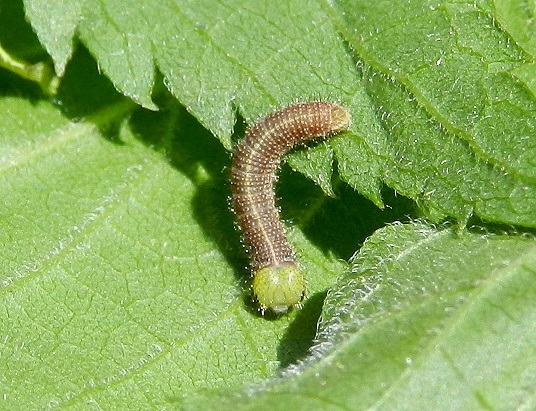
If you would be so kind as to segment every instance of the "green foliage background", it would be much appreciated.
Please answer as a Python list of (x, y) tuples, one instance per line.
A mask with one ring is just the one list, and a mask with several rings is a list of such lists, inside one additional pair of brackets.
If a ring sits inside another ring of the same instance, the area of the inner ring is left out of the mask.
[[(234, 0), (219, 1), (15, 0), (0, 3), (0, 395), (1, 409), (223, 409), (536, 409), (536, 310), (532, 309), (536, 295), (536, 44), (534, 7), (527, 2), (506, 0), (465, 2), (332, 0), (275, 2)], [(247, 260), (228, 205), (230, 152), (247, 125), (279, 107), (314, 99), (332, 100), (347, 106), (354, 120), (351, 131), (290, 155), (282, 169), (277, 193), (289, 233), (308, 278), (308, 297), (302, 308), (282, 317), (261, 317), (248, 292)]]

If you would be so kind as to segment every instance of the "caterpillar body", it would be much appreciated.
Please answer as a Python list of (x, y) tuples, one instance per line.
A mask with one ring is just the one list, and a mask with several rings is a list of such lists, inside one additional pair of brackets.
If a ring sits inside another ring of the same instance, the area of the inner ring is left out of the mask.
[(304, 297), (306, 284), (305, 279), (296, 260), (294, 250), (286, 238), (283, 224), (280, 220), (275, 203), (274, 184), (276, 180), (276, 172), (282, 157), (294, 146), (303, 142), (335, 134), (348, 129), (351, 122), (351, 116), (344, 107), (329, 102), (316, 101), (292, 105), (269, 115), (249, 129), (238, 146), (233, 158), (233, 164), (231, 172), (232, 204), (247, 246), (251, 254), (251, 265), (253, 272), (253, 292), (263, 314), (267, 309), (277, 313), (285, 313), (292, 307), (300, 303)]

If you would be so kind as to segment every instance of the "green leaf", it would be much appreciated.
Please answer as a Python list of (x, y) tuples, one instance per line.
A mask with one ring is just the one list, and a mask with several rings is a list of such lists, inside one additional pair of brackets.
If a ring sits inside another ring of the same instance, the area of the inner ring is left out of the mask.
[[(162, 2), (25, 0), (0, 4), (0, 42), (4, 66), (0, 71), (0, 285), (0, 404), (2, 409), (283, 409), (438, 408), (533, 408), (535, 364), (534, 339), (534, 238), (520, 234), (536, 226), (535, 132), (535, 74), (532, 11), (524, 2), (479, 1), (472, 3), (325, 1), (252, 2), (243, 0)], [(352, 130), (288, 155), (288, 164), (307, 178), (282, 165), (277, 190), (283, 218), (308, 280), (308, 294), (302, 309), (280, 318), (260, 316), (250, 298), (247, 259), (228, 206), (230, 151), (248, 126), (270, 112), (294, 102), (315, 99), (333, 100), (349, 108), (353, 118)], [(396, 221), (411, 221), (417, 214), (438, 221), (450, 216), (458, 221), (454, 233), (421, 223), (389, 225)], [(54, 67), (61, 80), (57, 94), (44, 75), (28, 76), (31, 67)], [(483, 231), (464, 228), (476, 223)], [(351, 268), (345, 261), (355, 254)]]
[[(1, 99), (2, 173), (0, 188), (3, 195), (0, 236), (2, 263), (0, 297), (0, 328), (2, 332), (0, 384), (3, 388), (3, 407), (7, 409), (79, 408), (84, 404), (98, 404), (106, 409), (162, 407), (169, 398), (194, 388), (236, 385), (268, 377), (277, 370), (279, 362), (291, 362), (309, 346), (321, 301), (314, 294), (325, 289), (345, 266), (330, 253), (325, 254), (296, 229), (291, 232), (292, 241), (299, 247), (309, 282), (310, 301), (301, 312), (269, 322), (256, 312), (248, 292), (244, 256), (227, 202), (229, 191), (226, 174), (221, 174), (221, 166), (229, 161), (223, 149), (183, 111), (173, 104), (163, 113), (148, 113), (123, 100), (78, 123), (68, 122), (52, 104), (40, 103), (34, 107), (23, 98)], [(316, 198), (305, 192), (312, 209), (322, 210), (324, 199), (313, 188)], [(286, 330), (293, 320), (305, 316), (293, 332)], [(302, 216), (299, 221), (303, 224), (312, 219)], [(125, 114), (131, 113), (130, 120), (124, 121)]]
[(516, 235), (497, 235), (481, 232), (454, 233), (449, 229), (436, 229), (417, 223), (405, 225), (396, 224), (380, 230), (368, 239), (354, 260), (348, 273), (341, 277), (326, 299), (316, 344), (308, 360), (289, 370), (278, 381), (248, 387), (246, 391), (202, 392), (193, 397), (178, 401), (181, 409), (261, 410), (308, 409), (411, 409), (418, 410), (441, 409), (502, 409), (533, 408), (536, 382), (536, 361), (534, 341), (536, 330), (536, 312), (532, 306), (536, 293), (536, 240)]
[[(263, 115), (297, 100), (332, 99), (349, 107), (355, 120), (351, 132), (331, 140), (331, 145), (291, 159), (292, 166), (317, 182), (326, 193), (333, 196), (331, 156), (337, 161), (340, 177), (382, 208), (381, 181), (419, 203), (426, 215), (436, 221), (450, 215), (464, 224), (474, 215), (487, 220), (534, 227), (536, 219), (535, 129), (534, 60), (530, 24), (517, 24), (527, 13), (522, 4), (509, 6), (482, 1), (473, 4), (453, 3), (448, 5), (424, 0), (407, 4), (387, 2), (335, 1), (323, 8), (314, 2), (274, 2), (260, 5), (241, 0), (234, 0), (223, 3), (183, 2), (177, 5), (158, 1), (131, 4), (127, 1), (73, 2), (65, 12), (69, 18), (57, 25), (50, 23), (64, 6), (54, 1), (26, 0), (26, 13), (61, 73), (73, 46), (66, 39), (76, 31), (97, 60), (100, 68), (121, 92), (148, 108), (156, 108), (151, 98), (156, 68), (164, 75), (166, 86), (186, 108), (230, 149), (236, 109), (250, 125)], [(356, 53), (345, 48), (327, 12)]]
[[(345, 37), (365, 64), (366, 88), (376, 107), (384, 129), (388, 131), (387, 143), (378, 144), (388, 148), (383, 178), (385, 182), (403, 194), (420, 201), (431, 217), (453, 216), (464, 222), (474, 213), (489, 220), (532, 226), (536, 220), (535, 163), (536, 103), (534, 93), (526, 86), (533, 87), (534, 57), (511, 41), (508, 32), (495, 24), (495, 16), (489, 2), (482, 1), (471, 4), (422, 1), (407, 3), (346, 1), (332, 1), (329, 6)], [(516, 34), (523, 30), (517, 25)]]
[(534, 63), (534, 57), (536, 54), (536, 30), (535, 19), (536, 11), (533, 4), (518, 0), (498, 0), (493, 3), (496, 11), (496, 19), (520, 47), (529, 55), (533, 57), (531, 61), (514, 69), (512, 73), (516, 76), (531, 90), (532, 94), (536, 94), (536, 63)]
[(445, 4), (434, 1), (420, 1), (409, 4), (386, 2), (365, 2), (340, 0), (333, 2), (348, 40), (362, 55), (367, 63), (394, 77), (409, 89), (427, 112), (449, 130), (468, 143), (475, 153), (493, 164), (533, 181), (536, 176), (534, 146), (524, 144), (520, 137), (529, 136), (534, 129), (533, 121), (536, 111), (534, 96), (529, 94), (512, 75), (511, 70), (530, 62), (529, 57), (508, 38), (507, 34), (494, 25), (494, 18), (489, 2), (481, 1), (469, 5), (461, 3)]

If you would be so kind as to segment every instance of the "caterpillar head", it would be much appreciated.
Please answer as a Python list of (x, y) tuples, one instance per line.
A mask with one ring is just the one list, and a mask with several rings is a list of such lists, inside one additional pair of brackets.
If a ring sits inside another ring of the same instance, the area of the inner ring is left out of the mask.
[(286, 313), (292, 307), (300, 303), (303, 299), (306, 285), (304, 277), (296, 264), (291, 262), (264, 267), (255, 272), (253, 282), (253, 291), (260, 306), (260, 311), (270, 310), (277, 314)]

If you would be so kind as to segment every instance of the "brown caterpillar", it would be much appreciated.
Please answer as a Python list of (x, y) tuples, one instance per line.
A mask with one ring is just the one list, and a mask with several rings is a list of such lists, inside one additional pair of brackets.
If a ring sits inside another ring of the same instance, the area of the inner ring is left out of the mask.
[(335, 134), (348, 129), (351, 122), (351, 116), (345, 108), (332, 103), (317, 101), (293, 105), (271, 114), (249, 129), (234, 154), (231, 175), (231, 182), (233, 206), (247, 246), (251, 254), (251, 263), (253, 271), (253, 291), (263, 313), (268, 309), (278, 313), (287, 312), (289, 308), (301, 302), (305, 292), (305, 280), (296, 261), (294, 250), (285, 237), (284, 227), (279, 217), (275, 202), (274, 184), (276, 180), (276, 171), (282, 157), (296, 144), (321, 137)]

